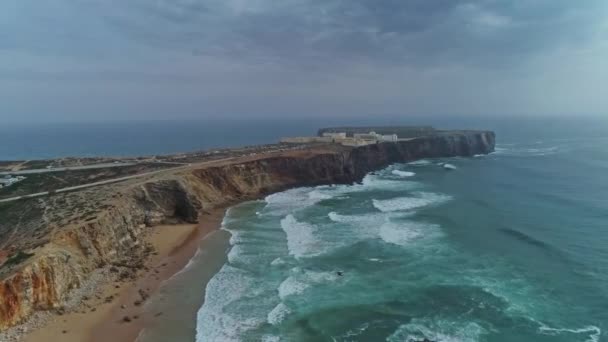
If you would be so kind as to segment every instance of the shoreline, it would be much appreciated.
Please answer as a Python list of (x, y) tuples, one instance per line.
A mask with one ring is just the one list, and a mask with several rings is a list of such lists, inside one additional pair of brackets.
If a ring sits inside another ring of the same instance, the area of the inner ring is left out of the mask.
[(146, 238), (155, 248), (155, 254), (145, 262), (145, 270), (136, 276), (135, 280), (122, 281), (115, 279), (104, 281), (88, 296), (83, 297), (82, 304), (65, 314), (53, 314), (46, 323), (25, 335), (23, 342), (45, 342), (51, 340), (66, 342), (135, 342), (143, 330), (149, 327), (152, 321), (163, 314), (157, 310), (151, 311), (148, 304), (160, 295), (163, 286), (175, 276), (180, 274), (197, 255), (201, 244), (205, 238), (220, 228), (227, 208), (219, 208), (202, 215), (198, 224), (161, 225), (153, 227)]
[[(53, 209), (53, 219), (65, 218), (76, 220), (74, 226), (60, 227), (50, 226), (42, 231), (29, 228), (19, 233), (39, 237), (52, 232), (59, 242), (59, 252), (67, 254), (66, 262), (57, 258), (52, 249), (42, 249), (29, 261), (3, 280), (3, 286), (16, 301), (5, 301), (0, 303), (5, 314), (0, 322), (8, 327), (15, 327), (13, 336), (22, 337), (50, 321), (57, 322), (56, 329), (69, 320), (81, 322), (67, 326), (60, 332), (55, 331), (59, 340), (68, 341), (66, 335), (81, 333), (79, 341), (87, 341), (95, 336), (95, 331), (107, 332), (115, 327), (133, 326), (146, 327), (146, 317), (139, 312), (147, 307), (141, 304), (162, 287), (164, 281), (183, 268), (195, 252), (196, 247), (175, 267), (172, 262), (158, 263), (161, 254), (144, 249), (141, 254), (146, 257), (124, 263), (121, 258), (131, 256), (131, 246), (143, 243), (151, 233), (163, 229), (159, 227), (144, 229), (147, 217), (153, 217), (155, 221), (206, 222), (209, 216), (199, 212), (201, 207), (222, 207), (291, 188), (327, 184), (348, 184), (359, 181), (369, 172), (396, 162), (414, 160), (422, 157), (457, 156), (493, 150), (495, 135), (491, 132), (474, 132), (444, 136), (434, 136), (427, 139), (352, 148), (338, 148), (333, 145), (293, 151), (282, 151), (270, 154), (263, 153), (236, 158), (192, 165), (191, 169), (101, 188), (96, 191), (88, 190), (50, 198), (45, 209)], [(45, 223), (47, 218), (36, 212), (37, 216), (28, 217), (27, 227), (37, 227)], [(95, 292), (105, 283), (110, 283), (114, 277), (125, 280), (106, 290), (109, 295)], [(208, 259), (222, 259), (217, 253), (206, 253), (202, 267), (193, 267), (188, 269), (209, 268)], [(14, 325), (40, 314), (46, 317), (37, 324)], [(29, 249), (38, 240), (24, 239), (15, 248)], [(24, 201), (18, 209), (39, 208), (41, 203)], [(36, 288), (34, 279), (50, 279), (48, 286)], [(104, 250), (87, 249), (82, 251), (79, 246), (96, 246), (101, 243)], [(43, 297), (46, 301), (42, 308), (31, 299)], [(136, 336), (133, 332), (116, 332), (117, 336), (123, 333), (127, 340)], [(139, 309), (123, 316), (123, 310), (131, 309), (129, 303)], [(114, 319), (113, 324), (107, 323), (108, 330), (99, 328), (100, 322), (109, 322)], [(181, 241), (163, 241), (177, 248)], [(211, 236), (226, 236), (226, 232), (214, 229), (217, 233)], [(49, 334), (44, 334), (44, 339), (29, 340), (35, 342), (49, 339)], [(165, 257), (170, 261), (174, 255), (168, 251)], [(105, 261), (110, 264), (99, 265), (95, 260)], [(105, 259), (104, 254), (121, 256)], [(19, 281), (23, 277), (33, 280), (29, 282)], [(46, 263), (53, 263), (53, 268), (45, 268)], [(168, 321), (172, 318), (164, 315), (162, 321)], [(89, 250), (93, 252), (94, 260), (87, 254)], [(204, 293), (196, 281), (194, 286)], [(73, 316), (88, 316), (87, 320)], [(220, 225), (219, 217), (214, 228)], [(119, 317), (109, 317), (112, 312)], [(144, 266), (141, 259), (148, 259)], [(126, 306), (118, 310), (116, 305)], [(115, 304), (124, 299), (124, 304)], [(129, 244), (120, 242), (124, 238)], [(219, 238), (219, 244), (226, 246)]]

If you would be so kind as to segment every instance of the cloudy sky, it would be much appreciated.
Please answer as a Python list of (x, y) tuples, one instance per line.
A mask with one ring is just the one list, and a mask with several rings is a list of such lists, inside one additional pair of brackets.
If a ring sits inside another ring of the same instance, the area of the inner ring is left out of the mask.
[(608, 115), (608, 1), (600, 0), (260, 0), (4, 0), (0, 2), (0, 119), (14, 121), (199, 118), (234, 117), (409, 115)]

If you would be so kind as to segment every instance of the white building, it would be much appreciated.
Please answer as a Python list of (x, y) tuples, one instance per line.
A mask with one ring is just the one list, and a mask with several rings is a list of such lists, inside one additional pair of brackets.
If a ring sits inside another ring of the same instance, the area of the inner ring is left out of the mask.
[(372, 141), (383, 142), (394, 142), (398, 141), (398, 136), (395, 134), (385, 135), (377, 134), (376, 132), (372, 131), (368, 133), (358, 133), (354, 134), (354, 138), (356, 139)]
[(388, 135), (377, 135), (379, 141), (390, 142), (397, 142), (398, 140), (398, 136), (395, 134), (392, 134)]
[(345, 132), (327, 132), (322, 135), (324, 137), (335, 139), (346, 139), (347, 136)]
[(368, 133), (355, 133), (354, 135), (354, 139), (367, 140), (378, 140), (378, 136), (376, 132), (372, 131)]
[(25, 177), (21, 176), (13, 177), (9, 175), (8, 175), (3, 178), (0, 179), (0, 187), (7, 187), (25, 179)]

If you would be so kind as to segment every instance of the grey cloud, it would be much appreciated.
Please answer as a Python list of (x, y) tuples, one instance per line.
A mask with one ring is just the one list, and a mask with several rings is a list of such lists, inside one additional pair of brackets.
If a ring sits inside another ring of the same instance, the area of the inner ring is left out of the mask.
[(0, 16), (0, 49), (14, 49), (45, 54), (87, 55), (91, 56), (118, 55), (144, 48), (151, 48), (150, 54), (167, 52), (255, 60), (266, 60), (291, 65), (307, 64), (332, 65), (364, 60), (369, 63), (400, 65), (472, 64), (493, 66), (504, 63), (516, 63), (523, 57), (565, 45), (575, 45), (593, 37), (599, 28), (599, 24), (608, 14), (608, 2), (601, 0), (576, 1), (566, 0), (503, 1), (493, 0), (292, 0), (277, 1), (267, 0), (59, 0), (55, 1), (9, 0)]
[(598, 113), (608, 105), (602, 90), (606, 88), (608, 51), (608, 1), (602, 0), (296, 0), (5, 0), (0, 3), (0, 92), (8, 99), (1, 104), (13, 112), (47, 112), (102, 115), (112, 110), (120, 116), (135, 112), (144, 117), (153, 112), (160, 118), (167, 112), (210, 112), (227, 114), (244, 111), (282, 115), (287, 112), (352, 113), (457, 113), (518, 112), (560, 112), (578, 110)]
[(600, 0), (578, 2), (562, 0), (542, 0), (517, 2), (485, 0), (444, 0), (436, 1), (414, 0), (349, 0), (321, 0), (253, 1), (250, 7), (243, 1), (226, 0), (156, 1), (131, 0), (105, 6), (104, 15), (110, 25), (116, 25), (123, 33), (139, 43), (161, 45), (177, 49), (189, 49), (205, 55), (228, 55), (276, 60), (286, 63), (333, 63), (362, 59), (372, 62), (411, 65), (442, 63), (471, 63), (492, 65), (502, 62), (518, 61), (522, 55), (540, 52), (567, 44), (576, 44), (589, 37), (598, 29), (598, 23), (607, 13), (607, 2)]

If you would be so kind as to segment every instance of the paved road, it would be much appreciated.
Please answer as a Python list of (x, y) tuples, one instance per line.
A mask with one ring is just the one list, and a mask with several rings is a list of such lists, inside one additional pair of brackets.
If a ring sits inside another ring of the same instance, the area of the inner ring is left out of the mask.
[[(53, 193), (60, 193), (83, 189), (103, 185), (110, 184), (127, 180), (151, 175), (167, 171), (173, 171), (190, 166), (189, 164), (182, 166), (173, 168), (154, 171), (112, 179), (90, 183), (58, 189)], [(21, 199), (26, 199), (39, 197), (49, 195), (51, 192), (45, 191), (26, 195), (13, 197), (4, 199), (0, 199), (0, 203), (15, 201)]]
[[(154, 171), (107, 180), (58, 189), (53, 193), (60, 193), (84, 189), (97, 186), (110, 184), (120, 182), (131, 179), (148, 176), (164, 172), (188, 168), (195, 164), (198, 167), (210, 164), (234, 160), (240, 158), (247, 157), (245, 156), (234, 156), (236, 157), (231, 157), (207, 161), (194, 164), (179, 164), (180, 166), (172, 168)], [(2, 199), (0, 199), (0, 203), (12, 202), (17, 200), (35, 198), (50, 195), (49, 191), (25, 195)], [(267, 154), (289, 150), (295, 150), (300, 149), (297, 147), (281, 149), (262, 152), (262, 154)], [(250, 156), (258, 155), (257, 153), (247, 155)], [(69, 168), (70, 170), (74, 170), (76, 168)], [(110, 165), (117, 165), (115, 164), (107, 164)], [(120, 165), (124, 166), (125, 164)], [(179, 163), (172, 163), (177, 164)]]
[(20, 175), (37, 174), (55, 172), (59, 172), (75, 170), (87, 170), (105, 168), (122, 167), (131, 166), (139, 164), (162, 164), (181, 165), (185, 165), (184, 163), (166, 162), (151, 162), (132, 162), (110, 163), (97, 164), (80, 166), (68, 167), (62, 167), (47, 169), (32, 169), (16, 171), (13, 172), (9, 171), (4, 171), (0, 172), (0, 176), (10, 175), (14, 175), (16, 176)]

